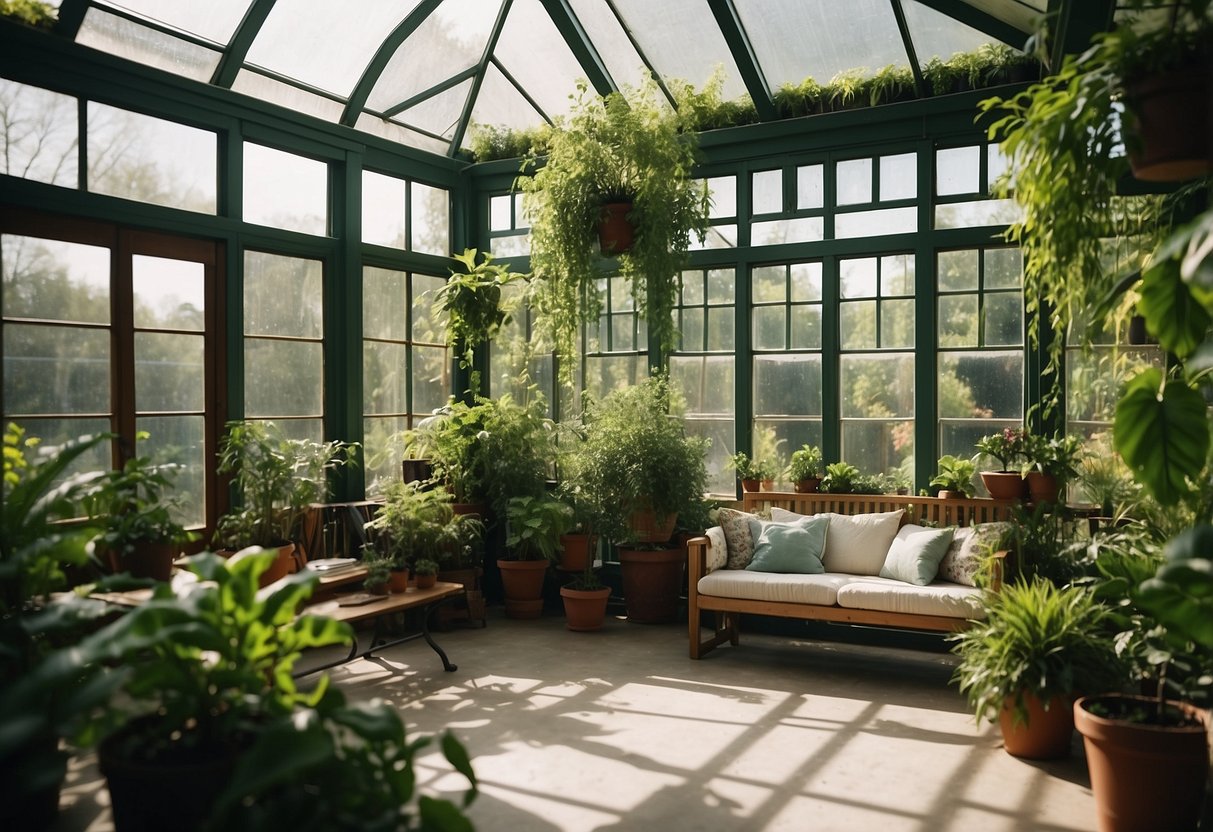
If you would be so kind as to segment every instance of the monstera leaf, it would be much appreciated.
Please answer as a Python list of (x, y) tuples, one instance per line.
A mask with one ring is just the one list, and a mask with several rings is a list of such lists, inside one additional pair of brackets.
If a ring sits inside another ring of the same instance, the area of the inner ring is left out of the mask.
[(1114, 445), (1141, 483), (1164, 505), (1175, 505), (1189, 490), (1187, 479), (1198, 475), (1204, 466), (1210, 439), (1206, 405), (1200, 393), (1180, 379), (1172, 378), (1165, 380), (1160, 370), (1151, 367), (1130, 381), (1116, 408), (1114, 427)]

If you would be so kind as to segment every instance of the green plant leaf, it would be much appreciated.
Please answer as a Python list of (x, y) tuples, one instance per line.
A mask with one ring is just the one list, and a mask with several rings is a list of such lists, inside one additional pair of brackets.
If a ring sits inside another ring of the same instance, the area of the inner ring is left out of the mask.
[(471, 823), (451, 801), (436, 799), (423, 795), (419, 799), (419, 807), (423, 830), (438, 832), (474, 832), (474, 828)]
[(1117, 405), (1114, 424), (1114, 445), (1141, 483), (1164, 505), (1174, 505), (1190, 490), (1186, 478), (1197, 476), (1204, 466), (1210, 439), (1205, 403), (1199, 392), (1178, 379), (1168, 379), (1164, 387), (1162, 371), (1151, 367), (1131, 380)]
[(470, 787), (464, 798), (464, 805), (465, 809), (474, 800), (478, 792), (477, 780), (472, 767), (470, 758), (465, 748), (453, 734), (448, 732), (443, 734), (441, 741), (441, 745), (444, 756), (451, 765), (468, 779)]
[(1171, 259), (1160, 262), (1144, 272), (1141, 287), (1141, 299), (1138, 304), (1139, 311), (1145, 317), (1148, 330), (1157, 337), (1161, 346), (1182, 359), (1192, 354), (1204, 340), (1211, 323), (1209, 312), (1195, 299), (1189, 286), (1181, 279), (1179, 262)]

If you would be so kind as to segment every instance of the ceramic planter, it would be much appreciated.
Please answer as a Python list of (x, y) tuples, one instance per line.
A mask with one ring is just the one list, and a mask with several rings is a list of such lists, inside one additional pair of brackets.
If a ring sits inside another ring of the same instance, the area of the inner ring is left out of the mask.
[(1195, 829), (1202, 807), (1209, 766), (1209, 714), (1184, 703), (1168, 702), (1196, 719), (1195, 724), (1179, 727), (1142, 724), (1096, 715), (1089, 708), (1095, 703), (1103, 703), (1117, 712), (1122, 705), (1154, 708), (1157, 700), (1142, 696), (1104, 695), (1079, 699), (1073, 707), (1075, 726), (1083, 737), (1100, 832), (1127, 832), (1139, 830), (1154, 832), (1176, 832)]
[(679, 599), (686, 556), (685, 549), (633, 550), (621, 548), (619, 552), (628, 620), (637, 623), (669, 623), (679, 619)]
[(1207, 175), (1213, 167), (1213, 127), (1210, 116), (1210, 67), (1206, 61), (1129, 84), (1127, 91), (1130, 130), (1134, 133), (1126, 143), (1133, 175), (1141, 181), (1176, 182)]
[(415, 583), (417, 590), (433, 588), (437, 581), (437, 574), (429, 574), (427, 575), (417, 575), (415, 578)]
[(743, 478), (740, 480), (743, 492), (757, 492), (761, 490), (762, 481), (758, 479), (747, 478)]
[(562, 586), (561, 591), (567, 622), (566, 626), (570, 630), (579, 632), (600, 630), (603, 626), (608, 601), (611, 591), (609, 587), (592, 590), (577, 590)]
[(149, 578), (157, 581), (168, 582), (172, 576), (173, 561), (177, 552), (176, 547), (169, 543), (139, 542), (134, 545), (133, 550), (115, 558), (115, 571), (128, 572), (135, 578)]
[(597, 546), (598, 535), (578, 534), (561, 535), (561, 554), (558, 568), (563, 571), (574, 572), (582, 572), (592, 564)]
[(407, 591), (409, 580), (409, 570), (405, 568), (403, 569), (392, 569), (389, 577), (388, 588), (391, 593), (397, 594)]
[(634, 240), (634, 228), (628, 217), (633, 208), (633, 202), (611, 202), (603, 206), (598, 229), (601, 254), (608, 256), (629, 252), (632, 248)]
[(519, 619), (529, 619), (538, 618), (542, 612), (542, 588), (548, 564), (546, 560), (502, 560), (497, 561), (501, 574), (504, 589), (506, 613), (508, 617)]
[(1058, 499), (1061, 485), (1055, 475), (1039, 472), (1030, 472), (1026, 478), (1030, 500), (1034, 503), (1055, 503)]
[(983, 483), (992, 498), (997, 499), (1020, 499), (1026, 495), (1026, 483), (1019, 473), (1004, 471), (981, 471), (980, 476)]
[(1047, 710), (1035, 694), (1024, 693), (1024, 702), (1027, 708), (1027, 718), (1025, 722), (1016, 719), (1014, 702), (1011, 697), (1005, 701), (999, 715), (999, 723), (1003, 734), (1005, 750), (1013, 756), (1026, 759), (1042, 760), (1063, 758), (1069, 756), (1074, 728), (1074, 717), (1070, 699), (1057, 696), (1050, 699)]
[(798, 493), (814, 493), (818, 491), (820, 486), (821, 478), (816, 477), (800, 480), (794, 483), (794, 490)]

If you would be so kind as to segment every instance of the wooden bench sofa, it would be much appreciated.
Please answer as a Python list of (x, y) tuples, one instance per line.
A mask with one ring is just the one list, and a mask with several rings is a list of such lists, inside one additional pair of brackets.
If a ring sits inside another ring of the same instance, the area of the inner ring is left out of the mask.
[[(714, 579), (709, 578), (710, 537), (693, 538), (688, 544), (688, 617), (690, 658), (698, 659), (722, 643), (739, 644), (739, 618), (741, 613), (927, 631), (952, 632), (965, 627), (981, 590), (937, 580), (926, 588), (904, 583), (904, 591), (895, 581), (873, 576), (836, 573), (778, 576), (784, 594), (794, 594), (801, 580), (829, 586), (830, 593), (847, 584), (878, 594), (936, 592), (959, 597), (967, 603), (951, 604), (944, 615), (888, 610), (889, 603), (875, 604), (886, 608), (867, 609), (860, 606), (775, 600), (758, 585), (765, 575), (737, 568), (723, 571)], [(901, 526), (911, 523), (927, 526), (966, 526), (1010, 520), (1015, 501), (984, 499), (946, 499), (912, 496), (766, 492), (746, 492), (741, 510), (752, 513), (779, 508), (802, 515), (829, 513), (849, 516), (902, 510)], [(713, 613), (714, 626), (707, 638), (702, 637), (702, 613)], [(1001, 560), (997, 557), (989, 585), (996, 587), (1001, 580)], [(715, 529), (711, 534), (719, 543), (721, 536)]]

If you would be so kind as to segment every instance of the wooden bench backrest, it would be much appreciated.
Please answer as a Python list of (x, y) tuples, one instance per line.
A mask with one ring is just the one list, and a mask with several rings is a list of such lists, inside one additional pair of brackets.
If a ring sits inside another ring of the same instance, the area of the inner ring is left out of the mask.
[(917, 496), (771, 492), (744, 492), (743, 499), (743, 511), (758, 512), (768, 508), (776, 507), (807, 515), (829, 512), (847, 515), (905, 510), (901, 524), (913, 523), (936, 526), (967, 526), (990, 522), (1011, 520), (1017, 501), (983, 498), (951, 499)]

